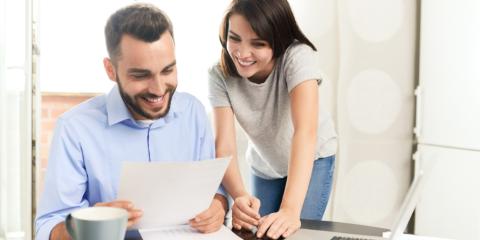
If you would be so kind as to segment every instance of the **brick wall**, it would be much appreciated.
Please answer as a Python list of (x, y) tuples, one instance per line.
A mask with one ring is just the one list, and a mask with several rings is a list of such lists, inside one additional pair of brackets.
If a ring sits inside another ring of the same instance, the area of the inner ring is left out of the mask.
[(53, 131), (55, 123), (58, 117), (70, 109), (87, 100), (93, 97), (100, 95), (102, 93), (64, 93), (42, 92), (41, 127), (41, 140), (40, 173), (41, 171), (40, 180), (40, 185), (43, 186), (43, 181), (45, 174)]

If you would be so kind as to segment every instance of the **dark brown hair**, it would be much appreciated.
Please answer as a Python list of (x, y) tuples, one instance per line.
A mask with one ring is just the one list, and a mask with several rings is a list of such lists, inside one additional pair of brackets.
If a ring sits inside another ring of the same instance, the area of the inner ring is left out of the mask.
[(297, 25), (294, 15), (287, 0), (233, 0), (227, 9), (224, 17), (221, 23), (219, 36), (222, 47), (223, 47), (221, 57), (220, 66), (225, 76), (241, 77), (237, 71), (235, 65), (228, 52), (227, 45), (229, 26), (229, 19), (232, 14), (238, 14), (243, 16), (249, 23), (254, 32), (261, 38), (268, 42), (273, 51), (273, 58), (277, 58), (283, 55), (288, 47), (293, 43), (295, 39), (306, 44), (316, 51), (315, 46), (310, 42)]
[(105, 28), (105, 34), (107, 50), (110, 58), (114, 66), (117, 67), (117, 61), (120, 60), (122, 55), (120, 45), (121, 40), (124, 34), (146, 42), (152, 42), (157, 41), (166, 30), (168, 30), (173, 40), (174, 38), (172, 24), (168, 16), (154, 5), (146, 3), (137, 3), (121, 8), (111, 15), (107, 21)]

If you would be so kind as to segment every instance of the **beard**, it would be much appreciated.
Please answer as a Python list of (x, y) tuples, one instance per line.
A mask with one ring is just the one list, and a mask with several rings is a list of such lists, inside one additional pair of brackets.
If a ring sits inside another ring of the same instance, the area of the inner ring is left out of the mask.
[[(142, 93), (136, 94), (133, 98), (125, 92), (121, 84), (117, 74), (116, 80), (120, 94), (124, 102), (140, 115), (150, 120), (156, 120), (165, 117), (169, 112), (173, 95), (176, 90), (176, 87), (170, 87), (165, 90), (164, 96), (170, 92), (167, 104), (166, 109), (163, 113), (155, 114), (157, 115), (152, 115), (148, 113), (141, 107), (139, 102), (140, 98), (156, 98), (160, 97), (151, 93)], [(152, 108), (152, 112), (159, 112), (163, 107)]]

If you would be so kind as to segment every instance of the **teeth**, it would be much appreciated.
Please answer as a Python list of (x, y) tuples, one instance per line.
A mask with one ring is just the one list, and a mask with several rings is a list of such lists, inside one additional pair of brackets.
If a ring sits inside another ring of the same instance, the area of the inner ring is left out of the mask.
[(155, 103), (161, 101), (163, 99), (164, 95), (162, 97), (156, 98), (145, 98), (150, 102), (154, 102)]
[(238, 58), (237, 58), (239, 62), (242, 66), (249, 66), (253, 64), (254, 62), (255, 64), (255, 61), (251, 62), (244, 62), (242, 61)]

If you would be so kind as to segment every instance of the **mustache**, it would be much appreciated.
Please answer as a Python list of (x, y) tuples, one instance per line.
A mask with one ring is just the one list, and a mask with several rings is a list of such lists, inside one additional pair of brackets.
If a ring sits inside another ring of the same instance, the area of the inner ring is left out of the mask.
[[(140, 98), (138, 97), (145, 98), (157, 98), (161, 96), (148, 92), (146, 93), (140, 93), (135, 95), (136, 98)], [(173, 92), (175, 88), (174, 87), (170, 87), (168, 88), (167, 88), (164, 94), (165, 95), (170, 92), (171, 93)]]

